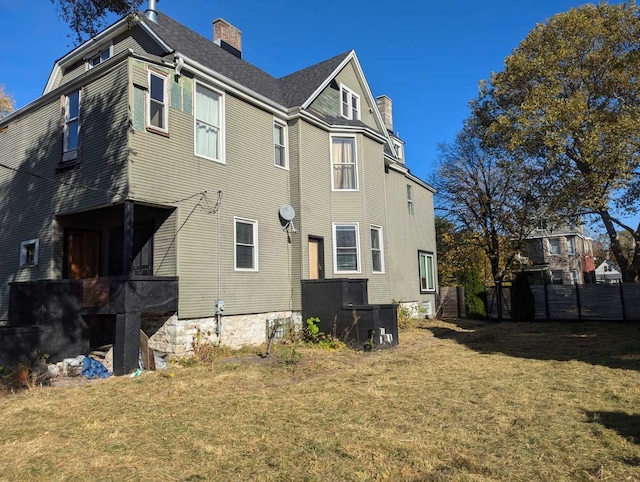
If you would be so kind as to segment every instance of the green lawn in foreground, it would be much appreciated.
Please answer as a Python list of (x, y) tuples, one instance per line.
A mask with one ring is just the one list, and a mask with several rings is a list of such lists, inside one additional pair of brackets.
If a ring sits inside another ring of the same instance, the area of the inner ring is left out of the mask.
[(468, 322), (430, 322), (401, 332), (399, 348), (371, 353), (280, 347), (266, 360), (250, 354), (196, 366), (146, 374), (137, 378), (120, 377), (69, 388), (39, 388), (0, 397), (0, 480), (323, 480), (546, 481), (581, 480), (640, 481), (640, 325), (612, 323), (579, 323), (495, 324)]

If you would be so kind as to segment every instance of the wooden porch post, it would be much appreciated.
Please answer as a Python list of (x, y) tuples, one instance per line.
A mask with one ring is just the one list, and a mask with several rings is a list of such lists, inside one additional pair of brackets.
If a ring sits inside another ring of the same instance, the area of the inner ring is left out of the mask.
[(116, 320), (115, 341), (113, 350), (113, 373), (116, 375), (123, 375), (133, 372), (138, 366), (138, 359), (140, 338), (141, 316), (141, 312), (116, 313)]
[(134, 203), (130, 200), (125, 200), (124, 204), (123, 251), (123, 262), (122, 273), (125, 277), (131, 274), (133, 259), (133, 237), (134, 215)]

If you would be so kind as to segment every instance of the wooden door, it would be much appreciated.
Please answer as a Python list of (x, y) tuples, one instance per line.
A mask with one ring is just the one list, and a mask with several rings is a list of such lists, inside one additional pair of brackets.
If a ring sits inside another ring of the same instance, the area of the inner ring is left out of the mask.
[(309, 263), (309, 279), (324, 279), (324, 246), (323, 238), (315, 237), (310, 236), (308, 245)]
[(94, 278), (99, 276), (99, 232), (69, 230), (67, 234), (67, 262), (66, 266), (68, 279), (79, 279)]

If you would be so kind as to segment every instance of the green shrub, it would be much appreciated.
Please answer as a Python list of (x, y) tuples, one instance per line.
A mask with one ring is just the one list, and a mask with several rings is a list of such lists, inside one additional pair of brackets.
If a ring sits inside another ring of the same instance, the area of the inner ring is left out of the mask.
[(309, 344), (316, 345), (321, 348), (327, 348), (331, 349), (340, 348), (344, 346), (342, 342), (332, 336), (321, 331), (318, 326), (320, 320), (316, 317), (312, 317), (307, 319), (305, 327), (302, 334), (304, 341)]
[(472, 319), (482, 319), (486, 318), (486, 311), (483, 299), (485, 289), (481, 279), (479, 269), (472, 266), (464, 271), (461, 277), (464, 288), (465, 302), (465, 310), (468, 317)]

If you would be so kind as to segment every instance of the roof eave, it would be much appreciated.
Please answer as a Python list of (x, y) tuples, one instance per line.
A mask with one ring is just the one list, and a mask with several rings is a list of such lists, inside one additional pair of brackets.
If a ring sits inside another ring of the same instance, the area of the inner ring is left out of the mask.
[(56, 79), (59, 73), (63, 68), (80, 60), (92, 50), (97, 48), (100, 44), (110, 39), (127, 30), (130, 26), (131, 22), (138, 22), (140, 18), (136, 15), (127, 15), (104, 30), (95, 36), (89, 39), (56, 61), (43, 92), (43, 96), (53, 90)]
[(249, 100), (258, 105), (271, 111), (275, 110), (285, 115), (288, 113), (288, 109), (284, 106), (225, 76), (179, 52), (175, 52), (175, 56), (182, 59), (189, 70), (194, 71), (199, 71), (223, 84), (225, 90), (230, 91), (243, 98)]

